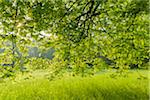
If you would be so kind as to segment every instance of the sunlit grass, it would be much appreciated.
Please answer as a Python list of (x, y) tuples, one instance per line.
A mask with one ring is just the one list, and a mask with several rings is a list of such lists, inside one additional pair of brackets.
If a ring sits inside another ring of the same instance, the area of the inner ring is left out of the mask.
[(139, 73), (135, 72), (130, 72), (125, 76), (119, 76), (112, 78), (109, 76), (113, 73), (110, 73), (102, 74), (90, 77), (83, 77), (85, 78), (77, 77), (72, 77), (64, 78), (59, 80), (51, 81), (45, 78), (35, 79), (31, 79), (24, 81), (14, 83), (9, 81), (4, 83), (0, 83), (0, 100), (148, 100), (149, 95), (148, 90), (148, 71), (140, 71)]

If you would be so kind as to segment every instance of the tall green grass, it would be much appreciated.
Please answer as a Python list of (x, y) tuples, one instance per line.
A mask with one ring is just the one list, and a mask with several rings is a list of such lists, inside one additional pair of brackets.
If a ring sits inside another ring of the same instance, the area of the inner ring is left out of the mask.
[(144, 78), (139, 77), (138, 73), (132, 72), (134, 73), (131, 73), (126, 76), (116, 76), (118, 77), (111, 78), (109, 73), (97, 75), (95, 76), (82, 78), (80, 77), (68, 77), (58, 80), (53, 81), (49, 81), (49, 80), (44, 78), (36, 79), (30, 79), (26, 81), (23, 81), (15, 83), (9, 81), (6, 83), (1, 83), (0, 86), (0, 100), (147, 100), (149, 99), (149, 95), (148, 90), (149, 89), (148, 84), (147, 74), (145, 74)]

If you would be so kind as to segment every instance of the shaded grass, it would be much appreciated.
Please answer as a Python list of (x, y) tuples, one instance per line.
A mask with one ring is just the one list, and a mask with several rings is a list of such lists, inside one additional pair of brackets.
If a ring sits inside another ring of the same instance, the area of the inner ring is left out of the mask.
[[(123, 77), (124, 76), (119, 76), (112, 78), (110, 77), (111, 73), (107, 73), (90, 77), (80, 78), (82, 77), (66, 77), (62, 79), (53, 81), (49, 81), (49, 80), (44, 78), (34, 79), (30, 79), (26, 81), (23, 81), (15, 83), (11, 82), (5, 83), (1, 83), (0, 86), (0, 100), (148, 100), (149, 95), (148, 90), (149, 89), (148, 84), (148, 79), (146, 78), (139, 78), (139, 73), (135, 72), (130, 72), (127, 76)], [(145, 74), (145, 77), (148, 77), (147, 71), (143, 71), (145, 72), (140, 72), (141, 76)]]

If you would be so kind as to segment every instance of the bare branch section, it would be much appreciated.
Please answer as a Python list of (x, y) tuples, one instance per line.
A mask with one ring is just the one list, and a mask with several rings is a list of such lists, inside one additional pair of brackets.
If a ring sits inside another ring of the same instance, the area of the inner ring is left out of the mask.
[[(62, 21), (64, 17), (68, 15), (71, 11), (70, 12), (71, 9), (75, 4), (76, 3), (78, 2), (76, 1), (74, 2), (73, 2), (71, 6), (68, 8), (67, 9), (65, 13), (61, 18), (59, 21), (60, 23)], [(65, 5), (66, 5), (66, 4), (65, 3)]]
[[(68, 29), (69, 27), (69, 31), (71, 29), (75, 30), (80, 31), (78, 35), (78, 40), (74, 42), (80, 42), (80, 40), (85, 38), (88, 37), (88, 32), (89, 34), (90, 26), (95, 22), (93, 21), (94, 17), (95, 17), (101, 14), (101, 8), (100, 10), (101, 3), (103, 3), (102, 1), (98, 0), (87, 0), (87, 2), (85, 2), (81, 0), (77, 0), (71, 3), (73, 4), (71, 5), (70, 6), (66, 11), (66, 12), (59, 21), (60, 22), (62, 22), (64, 18), (68, 18), (66, 17), (70, 18), (69, 17), (72, 13), (73, 15), (75, 11), (76, 13), (76, 17), (72, 19), (70, 19), (70, 23), (69, 21), (66, 26), (63, 28)], [(74, 23), (73, 26), (70, 27), (69, 25), (73, 24), (71, 23)], [(78, 7), (74, 7), (78, 9), (76, 9), (72, 8), (75, 6), (76, 6)]]

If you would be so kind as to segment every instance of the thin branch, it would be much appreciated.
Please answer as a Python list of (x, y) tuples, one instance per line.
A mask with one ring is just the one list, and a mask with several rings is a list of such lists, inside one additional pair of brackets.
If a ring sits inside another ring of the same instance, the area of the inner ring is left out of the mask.
[(68, 8), (66, 12), (61, 18), (58, 22), (61, 22), (64, 17), (69, 14), (70, 9), (72, 8), (77, 1), (74, 1), (76, 2), (72, 2), (74, 3)]

